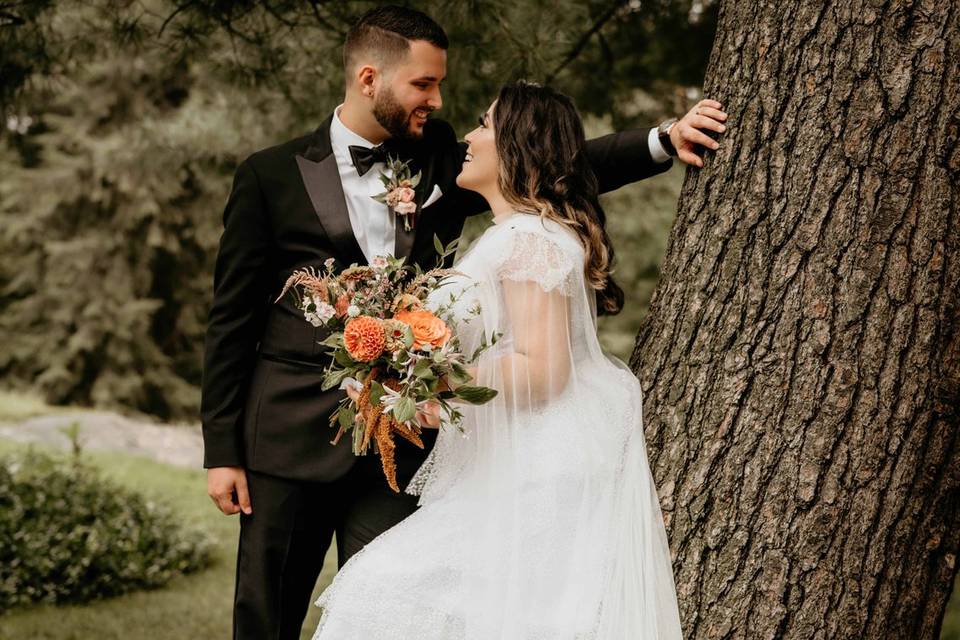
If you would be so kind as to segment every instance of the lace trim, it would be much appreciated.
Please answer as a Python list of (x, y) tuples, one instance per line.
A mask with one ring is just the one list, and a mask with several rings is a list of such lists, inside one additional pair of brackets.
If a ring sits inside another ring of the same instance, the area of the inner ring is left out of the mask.
[(507, 247), (506, 256), (497, 271), (498, 278), (513, 281), (534, 281), (546, 292), (557, 290), (565, 296), (572, 296), (577, 285), (576, 270), (583, 266), (571, 255), (571, 251), (540, 233), (518, 230), (510, 234), (510, 241)]

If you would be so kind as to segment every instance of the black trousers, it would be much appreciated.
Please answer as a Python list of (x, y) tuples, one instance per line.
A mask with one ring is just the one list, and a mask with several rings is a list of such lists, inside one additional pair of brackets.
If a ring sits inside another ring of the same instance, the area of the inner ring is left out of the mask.
[(336, 534), (339, 566), (379, 534), (401, 521), (416, 509), (417, 498), (403, 493), (397, 494), (389, 488), (382, 474), (379, 457), (371, 455), (360, 458), (345, 476), (333, 482), (309, 482), (285, 479), (248, 470), (247, 476), (253, 513), (248, 516), (240, 514), (241, 528), (238, 552), (234, 609), (234, 640), (298, 640), (316, 582), (332, 538)]

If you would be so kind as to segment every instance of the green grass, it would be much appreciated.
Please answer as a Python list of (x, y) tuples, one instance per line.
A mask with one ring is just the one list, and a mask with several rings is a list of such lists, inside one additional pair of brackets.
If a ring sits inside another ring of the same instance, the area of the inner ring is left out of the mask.
[(7, 390), (0, 390), (0, 422), (18, 422), (29, 418), (62, 410), (46, 404), (44, 400), (35, 394), (24, 392), (18, 392)]
[[(86, 459), (102, 470), (106, 477), (170, 505), (192, 526), (200, 526), (212, 534), (217, 541), (212, 568), (195, 574), (177, 578), (161, 589), (140, 592), (78, 606), (37, 606), (12, 612), (0, 618), (0, 637), (4, 640), (100, 640), (148, 638), (152, 640), (180, 640), (196, 638), (230, 638), (231, 633), (237, 537), (239, 529), (238, 518), (221, 515), (206, 494), (205, 472), (168, 466), (145, 458), (116, 453), (84, 452)], [(329, 554), (315, 594), (332, 579), (336, 564), (335, 548)], [(319, 610), (312, 605), (301, 637), (310, 638), (319, 618)], [(0, 439), (0, 454), (26, 449), (24, 445)]]

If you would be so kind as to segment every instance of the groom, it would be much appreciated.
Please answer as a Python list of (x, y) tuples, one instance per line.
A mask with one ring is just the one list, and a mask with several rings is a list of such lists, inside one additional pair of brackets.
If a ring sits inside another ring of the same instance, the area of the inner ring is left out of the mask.
[[(447, 244), (460, 235), (465, 218), (487, 209), (482, 198), (455, 186), (466, 149), (447, 123), (427, 117), (441, 106), (440, 84), (446, 73), (447, 38), (442, 28), (422, 12), (396, 7), (382, 7), (370, 11), (349, 31), (344, 48), (346, 87), (344, 103), (311, 134), (251, 155), (238, 166), (224, 214), (224, 229), (215, 266), (214, 294), (206, 336), (201, 410), (209, 495), (224, 514), (242, 513), (234, 608), (234, 638), (297, 638), (331, 538), (336, 537), (340, 565), (372, 539), (416, 510), (416, 497), (389, 490), (376, 456), (353, 457), (349, 437), (332, 446), (328, 418), (343, 392), (320, 392), (322, 373), (328, 358), (320, 344), (325, 330), (311, 326), (288, 300), (272, 303), (293, 270), (334, 260), (338, 270), (389, 253), (428, 268), (435, 264), (434, 234)], [(693, 113), (653, 130), (632, 130), (589, 141), (588, 152), (603, 192), (668, 170), (674, 153), (686, 162), (702, 167), (695, 144), (715, 148), (715, 142), (697, 128), (722, 131), (720, 104), (704, 100)], [(416, 226), (409, 230), (372, 197), (384, 190), (379, 179), (387, 154), (411, 161), (412, 172), (423, 175), (416, 191)], [(427, 454), (400, 439), (396, 451), (398, 482), (404, 487)], [(423, 434), (428, 451), (435, 441), (435, 431)]]

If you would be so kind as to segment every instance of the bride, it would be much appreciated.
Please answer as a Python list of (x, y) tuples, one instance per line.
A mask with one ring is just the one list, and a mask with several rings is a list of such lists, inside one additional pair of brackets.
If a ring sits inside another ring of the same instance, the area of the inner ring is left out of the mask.
[(495, 331), (502, 337), (477, 360), (475, 382), (500, 391), (487, 405), (464, 407), (464, 432), (444, 427), (431, 453), (406, 490), (420, 497), (421, 509), (355, 554), (316, 602), (324, 610), (313, 640), (656, 640), (682, 638), (668, 544), (645, 448), (639, 383), (622, 363), (602, 353), (596, 334), (596, 308), (616, 314), (623, 305), (623, 293), (609, 276), (613, 252), (604, 229), (597, 184), (584, 155), (583, 127), (570, 99), (547, 87), (521, 82), (506, 86), (466, 140), (469, 146), (458, 185), (482, 194), (490, 205), (495, 224), (478, 239), (455, 268), (463, 274), (430, 297), (434, 306), (453, 303), (464, 352), (468, 354)]

